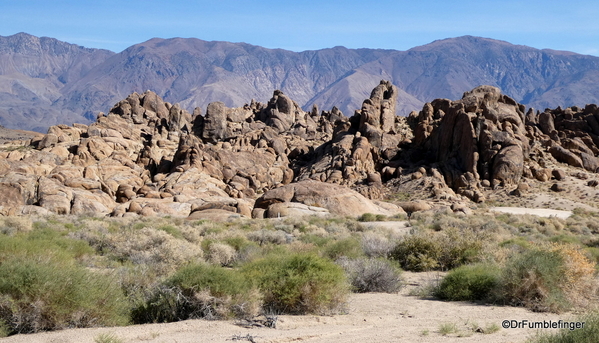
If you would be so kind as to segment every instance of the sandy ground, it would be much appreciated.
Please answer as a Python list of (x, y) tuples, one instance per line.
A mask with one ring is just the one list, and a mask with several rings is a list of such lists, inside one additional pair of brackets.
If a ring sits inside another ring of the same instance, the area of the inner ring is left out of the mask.
[[(534, 313), (521, 308), (481, 305), (463, 302), (446, 302), (422, 299), (408, 294), (414, 289), (428, 283), (439, 279), (439, 273), (406, 273), (407, 286), (398, 294), (371, 293), (367, 294), (353, 294), (349, 301), (347, 314), (328, 316), (279, 316), (277, 328), (247, 328), (237, 325), (232, 321), (216, 321), (194, 320), (165, 324), (152, 324), (121, 327), (82, 329), (72, 329), (54, 332), (25, 335), (18, 335), (0, 339), (1, 343), (81, 343), (92, 342), (102, 334), (112, 334), (123, 342), (162, 342), (166, 343), (217, 342), (268, 342), (272, 343), (293, 342), (369, 342), (373, 343), (386, 342), (523, 342), (537, 334), (537, 329), (501, 329), (495, 333), (487, 334), (474, 332), (472, 328), (478, 326), (485, 328), (494, 323), (500, 327), (503, 320), (527, 320), (532, 321), (555, 320), (568, 320), (572, 318), (572, 314), (560, 314)], [(455, 324), (459, 331), (444, 337), (439, 331), (442, 324)], [(543, 329), (544, 333), (552, 329)]]
[(511, 207), (493, 207), (488, 209), (495, 212), (509, 213), (514, 214), (529, 214), (538, 216), (543, 217), (556, 217), (560, 218), (565, 219), (572, 215), (572, 211), (556, 210), (553, 209), (535, 208)]

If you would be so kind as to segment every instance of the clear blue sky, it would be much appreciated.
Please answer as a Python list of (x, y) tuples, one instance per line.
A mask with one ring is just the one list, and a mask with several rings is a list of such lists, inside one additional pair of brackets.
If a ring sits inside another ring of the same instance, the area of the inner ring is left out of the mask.
[(208, 40), (243, 42), (270, 48), (280, 48), (297, 51), (320, 49), (339, 45), (351, 48), (378, 48), (404, 50), (439, 39), (468, 35), (481, 36), (539, 48), (566, 50), (599, 56), (599, 2), (595, 0), (500, 1), (478, 0), (437, 1), (433, 0), (321, 1), (298, 0), (258, 1), (236, 0), (202, 1), (110, 0), (0, 0), (0, 35), (7, 36), (20, 32), (51, 37), (92, 48), (103, 48), (119, 52), (131, 45), (153, 38), (192, 37)]

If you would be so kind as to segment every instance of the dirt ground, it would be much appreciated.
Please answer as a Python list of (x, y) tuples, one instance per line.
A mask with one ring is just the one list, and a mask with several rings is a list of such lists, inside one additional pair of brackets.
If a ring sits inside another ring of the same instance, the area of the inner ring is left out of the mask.
[[(0, 340), (3, 343), (80, 343), (93, 342), (102, 335), (112, 335), (124, 342), (189, 343), (194, 342), (257, 342), (261, 343), (306, 342), (322, 343), (329, 342), (473, 342), (523, 342), (537, 334), (537, 329), (505, 329), (501, 327), (503, 320), (522, 320), (535, 321), (572, 319), (573, 315), (568, 313), (562, 314), (534, 313), (522, 308), (482, 305), (463, 302), (446, 302), (423, 299), (409, 294), (415, 289), (439, 279), (439, 273), (415, 273), (405, 272), (406, 285), (399, 294), (372, 293), (351, 295), (346, 314), (330, 316), (292, 316), (282, 315), (278, 317), (277, 328), (246, 328), (238, 325), (233, 321), (221, 321), (189, 320), (175, 323), (138, 325), (123, 327), (80, 329), (74, 329), (36, 334), (11, 336)], [(492, 323), (501, 328), (494, 333), (486, 334), (473, 331), (475, 327), (488, 328)], [(457, 326), (458, 332), (444, 336), (440, 333), (441, 325), (453, 325)], [(543, 329), (542, 332), (548, 332), (552, 329)]]

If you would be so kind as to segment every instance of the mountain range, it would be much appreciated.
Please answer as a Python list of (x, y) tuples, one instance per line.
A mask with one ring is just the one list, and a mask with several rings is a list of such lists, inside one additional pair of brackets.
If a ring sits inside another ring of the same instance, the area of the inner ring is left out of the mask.
[(406, 115), (413, 110), (420, 110), (425, 102), (438, 98), (458, 99), (466, 91), (483, 84), (497, 87), (520, 103), (539, 109), (573, 106), (599, 102), (599, 57), (546, 49), (542, 50), (486, 38), (467, 36), (440, 40), (404, 51), (376, 49), (349, 49), (342, 47), (299, 52), (266, 48), (249, 44), (202, 40), (194, 38), (153, 39), (130, 47), (119, 53), (98, 49), (87, 48), (46, 37), (36, 37), (23, 32), (10, 36), (0, 36), (0, 126), (45, 132), (49, 126), (58, 124), (89, 123), (95, 120), (98, 112), (107, 112), (117, 102), (131, 93), (152, 90), (170, 103), (179, 103), (181, 107), (190, 111), (197, 107), (204, 110), (211, 101), (223, 101), (228, 107), (242, 106), (252, 99), (262, 102), (269, 100), (276, 88), (282, 91), (307, 111), (314, 105), (325, 111), (336, 105), (345, 115), (352, 115), (381, 79), (390, 80), (398, 89), (397, 114)]

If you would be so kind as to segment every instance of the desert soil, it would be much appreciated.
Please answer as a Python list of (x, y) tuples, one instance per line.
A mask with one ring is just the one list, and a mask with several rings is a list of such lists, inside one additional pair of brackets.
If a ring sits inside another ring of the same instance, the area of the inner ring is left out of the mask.
[[(80, 343), (93, 342), (101, 334), (111, 334), (125, 342), (162, 342), (166, 343), (217, 342), (257, 342), (261, 343), (304, 342), (370, 342), (374, 343), (383, 342), (524, 342), (538, 333), (536, 329), (501, 329), (495, 333), (487, 334), (473, 332), (472, 327), (476, 325), (485, 328), (494, 323), (500, 327), (503, 320), (527, 320), (532, 321), (555, 320), (568, 320), (573, 318), (573, 314), (534, 313), (522, 308), (482, 305), (464, 302), (447, 302), (423, 299), (409, 294), (415, 289), (439, 279), (439, 273), (416, 273), (404, 272), (407, 284), (399, 294), (387, 294), (375, 293), (350, 295), (347, 314), (328, 316), (307, 315), (303, 316), (279, 315), (277, 328), (247, 328), (237, 325), (235, 321), (221, 321), (189, 320), (175, 323), (138, 325), (123, 327), (73, 329), (35, 334), (11, 336), (0, 340), (3, 343)], [(442, 324), (455, 324), (460, 331), (443, 337), (439, 331)], [(550, 332), (549, 328), (541, 332)]]
[(543, 217), (556, 217), (560, 218), (565, 219), (572, 215), (572, 211), (556, 210), (552, 209), (536, 208), (509, 207), (493, 207), (488, 209), (492, 210), (490, 211), (498, 212), (514, 214), (529, 214), (538, 216)]

